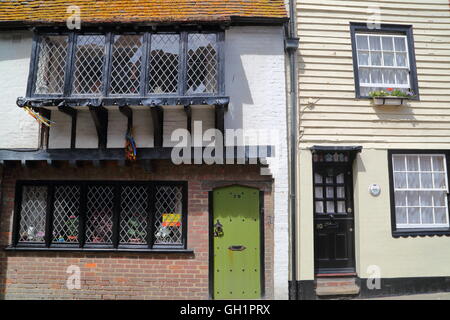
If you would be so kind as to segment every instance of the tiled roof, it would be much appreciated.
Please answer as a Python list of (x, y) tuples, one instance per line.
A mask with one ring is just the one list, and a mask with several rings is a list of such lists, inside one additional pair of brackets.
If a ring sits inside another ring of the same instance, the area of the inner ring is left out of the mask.
[(68, 6), (80, 6), (82, 23), (110, 23), (153, 22), (157, 23), (176, 22), (188, 22), (225, 21), (229, 20), (233, 17), (252, 18), (287, 18), (284, 0), (73, 0), (69, 1), (63, 0), (30, 0), (26, 1), (12, 0), (0, 0), (0, 23), (40, 24), (55, 23), (64, 23), (71, 13), (67, 13)]

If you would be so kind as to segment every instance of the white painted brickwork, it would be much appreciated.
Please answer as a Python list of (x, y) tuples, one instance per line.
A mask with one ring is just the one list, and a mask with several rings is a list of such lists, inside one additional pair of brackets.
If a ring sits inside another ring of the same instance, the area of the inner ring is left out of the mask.
[(1, 94), (0, 105), (0, 148), (37, 148), (39, 139), (39, 127), (34, 119), (16, 106), (16, 99), (20, 96), (24, 96), (26, 91), (32, 41), (32, 34), (27, 32), (10, 33), (0, 33), (0, 90)]
[[(288, 298), (288, 203), (288, 176), (287, 151), (285, 58), (283, 44), (283, 29), (275, 27), (240, 27), (230, 29), (226, 34), (226, 90), (231, 100), (229, 111), (226, 115), (226, 128), (260, 129), (269, 131), (275, 129), (278, 134), (276, 149), (276, 158), (270, 159), (270, 168), (274, 178), (274, 235), (275, 239), (274, 262), (275, 299), (284, 299)], [(262, 143), (273, 144), (270, 138)]]

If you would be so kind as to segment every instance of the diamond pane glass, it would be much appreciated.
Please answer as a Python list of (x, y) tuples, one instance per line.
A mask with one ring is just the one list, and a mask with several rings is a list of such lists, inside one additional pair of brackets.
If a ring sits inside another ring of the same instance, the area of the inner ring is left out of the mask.
[(160, 94), (177, 93), (179, 81), (179, 66), (180, 36), (177, 34), (154, 34), (151, 38), (151, 45), (149, 63), (149, 92), (155, 94)]
[(115, 35), (114, 40), (111, 67), (110, 94), (139, 94), (140, 88), (143, 37), (142, 35)]
[(182, 244), (182, 188), (175, 186), (159, 186), (156, 188), (155, 205), (156, 210), (155, 215), (155, 244)]
[(86, 235), (86, 243), (112, 243), (112, 224), (113, 212), (114, 188), (111, 186), (91, 186), (88, 188), (87, 203), (87, 212)]
[(80, 193), (80, 186), (59, 186), (55, 187), (54, 202), (53, 234), (53, 242), (72, 243), (78, 243), (78, 237), (79, 215)]
[(22, 242), (44, 242), (45, 232), (46, 209), (47, 197), (47, 187), (43, 186), (23, 186), (22, 196), (19, 241)]
[(81, 35), (77, 37), (74, 72), (73, 91), (74, 94), (100, 94), (102, 87), (103, 70), (105, 57), (105, 36), (101, 35)]
[(148, 188), (145, 186), (126, 186), (122, 188), (121, 195), (121, 207), (120, 230), (120, 243), (125, 244), (146, 244), (147, 232), (148, 205), (149, 201)]
[(68, 36), (41, 36), (39, 44), (39, 51), (37, 73), (35, 83), (35, 94), (63, 94), (64, 89), (65, 69), (67, 56), (68, 40)]
[(213, 93), (217, 92), (218, 59), (217, 38), (216, 34), (188, 34), (188, 41), (187, 72), (187, 93), (190, 94)]

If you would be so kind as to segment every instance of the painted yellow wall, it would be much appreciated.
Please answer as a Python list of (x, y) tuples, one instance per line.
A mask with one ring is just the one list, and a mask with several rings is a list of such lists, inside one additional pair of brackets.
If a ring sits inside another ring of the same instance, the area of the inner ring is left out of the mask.
[[(450, 237), (427, 237), (393, 238), (391, 231), (391, 219), (389, 185), (388, 159), (387, 150), (377, 149), (364, 149), (356, 158), (354, 164), (355, 243), (356, 269), (358, 276), (366, 279), (369, 275), (367, 271), (369, 266), (375, 265), (380, 268), (382, 278), (415, 277), (450, 276)], [(298, 228), (299, 232), (298, 243), (299, 252), (298, 267), (299, 280), (314, 280), (313, 218), (312, 158), (310, 150), (302, 149), (299, 154), (300, 165), (299, 178), (301, 179), (298, 202), (299, 214)], [(375, 183), (381, 186), (381, 193), (377, 198), (369, 194), (369, 186)]]

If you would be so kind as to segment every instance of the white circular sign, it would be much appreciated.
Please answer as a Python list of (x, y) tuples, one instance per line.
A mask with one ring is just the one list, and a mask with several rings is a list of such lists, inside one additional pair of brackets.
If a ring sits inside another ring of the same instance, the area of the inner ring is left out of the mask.
[(379, 196), (381, 192), (381, 187), (377, 184), (373, 184), (369, 186), (369, 191), (372, 196)]

